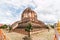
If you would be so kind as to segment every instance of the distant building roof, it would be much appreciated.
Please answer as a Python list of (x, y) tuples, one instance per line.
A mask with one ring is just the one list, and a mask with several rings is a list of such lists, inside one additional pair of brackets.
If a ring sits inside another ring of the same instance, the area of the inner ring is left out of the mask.
[(0, 28), (2, 25), (4, 24), (0, 24)]

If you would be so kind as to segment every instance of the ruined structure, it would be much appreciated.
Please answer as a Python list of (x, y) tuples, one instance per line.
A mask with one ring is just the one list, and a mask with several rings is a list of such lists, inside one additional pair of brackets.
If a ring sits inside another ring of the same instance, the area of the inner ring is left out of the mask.
[(45, 24), (41, 21), (40, 22), (37, 18), (37, 13), (30, 8), (29, 7), (27, 8), (23, 11), (21, 16), (21, 20), (16, 22), (11, 25), (12, 27), (12, 31), (18, 32), (21, 33), (26, 34), (28, 32), (25, 32), (25, 29), (29, 22), (30, 23), (31, 23), (33, 30), (31, 31), (41, 30), (39, 29), (46, 28)]

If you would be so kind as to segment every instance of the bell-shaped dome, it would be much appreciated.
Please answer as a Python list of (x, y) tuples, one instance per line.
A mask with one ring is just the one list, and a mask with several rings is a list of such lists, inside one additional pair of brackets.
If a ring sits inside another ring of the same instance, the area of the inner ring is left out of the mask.
[[(38, 28), (38, 29), (42, 28), (46, 28), (46, 26), (43, 22), (38, 20), (37, 17), (37, 16), (36, 12), (32, 10), (32, 9), (28, 7), (29, 8), (26, 8), (23, 12), (21, 17), (21, 21), (18, 21), (13, 24), (12, 25), (13, 28), (12, 29), (18, 28), (22, 29), (21, 28), (25, 29), (27, 27), (28, 23), (31, 23), (32, 27), (33, 28)], [(34, 30), (35, 30), (36, 29), (34, 29)], [(21, 31), (21, 30), (20, 29), (20, 31)]]
[(34, 11), (30, 8), (29, 7), (27, 8), (23, 11), (21, 19), (24, 20), (33, 20), (37, 19), (37, 15), (35, 11)]

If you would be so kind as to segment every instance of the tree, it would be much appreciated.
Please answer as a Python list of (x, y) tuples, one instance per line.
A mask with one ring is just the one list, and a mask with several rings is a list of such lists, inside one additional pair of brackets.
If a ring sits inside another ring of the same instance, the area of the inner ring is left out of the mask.
[(1, 26), (0, 28), (4, 29), (8, 27), (8, 25), (4, 24), (6, 25)]
[(9, 33), (12, 29), (12, 27), (9, 27)]
[(51, 25), (52, 28), (54, 28), (54, 25)]
[(28, 33), (28, 37), (30, 37), (30, 31), (32, 30), (32, 26), (31, 23), (28, 23), (27, 28), (26, 26), (25, 31), (29, 32)]
[(48, 25), (46, 25), (46, 28), (49, 29)]

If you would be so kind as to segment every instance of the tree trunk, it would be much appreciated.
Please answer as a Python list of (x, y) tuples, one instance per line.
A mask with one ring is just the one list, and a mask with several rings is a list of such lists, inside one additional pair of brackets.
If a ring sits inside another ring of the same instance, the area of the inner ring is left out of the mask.
[(30, 32), (28, 32), (28, 37), (30, 37)]

